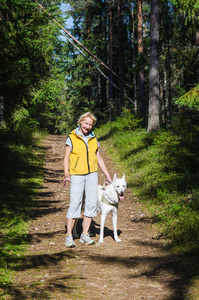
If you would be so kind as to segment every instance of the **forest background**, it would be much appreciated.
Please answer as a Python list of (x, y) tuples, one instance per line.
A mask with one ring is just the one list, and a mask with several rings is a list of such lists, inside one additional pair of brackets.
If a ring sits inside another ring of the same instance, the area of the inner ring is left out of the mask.
[[(143, 202), (150, 206), (154, 221), (161, 226), (161, 234), (171, 240), (172, 250), (188, 257), (198, 254), (199, 234), (199, 211), (198, 192), (199, 176), (198, 140), (199, 126), (199, 37), (198, 14), (199, 4), (198, 0), (148, 1), (69, 1), (65, 2), (47, 1), (38, 2), (26, 0), (2, 0), (0, 8), (0, 98), (1, 176), (2, 189), (1, 202), (1, 244), (8, 248), (1, 248), (1, 265), (4, 272), (9, 264), (7, 254), (13, 244), (13, 221), (27, 220), (27, 207), (31, 208), (31, 193), (41, 183), (42, 171), (35, 170), (35, 137), (42, 132), (53, 134), (67, 134), (75, 126), (79, 115), (89, 110), (97, 116), (98, 121), (96, 131), (115, 157), (115, 151), (128, 176), (128, 182)], [(23, 203), (23, 210), (16, 209), (19, 199), (15, 192), (18, 187), (22, 193), (27, 185), (32, 184), (33, 188), (27, 191), (30, 202)], [(35, 178), (28, 183), (27, 174), (27, 160)], [(71, 16), (73, 20), (72, 28), (67, 28), (66, 21)], [(194, 268), (191, 272), (198, 278), (198, 271)], [(37, 163), (42, 165), (42, 161), (37, 158)]]

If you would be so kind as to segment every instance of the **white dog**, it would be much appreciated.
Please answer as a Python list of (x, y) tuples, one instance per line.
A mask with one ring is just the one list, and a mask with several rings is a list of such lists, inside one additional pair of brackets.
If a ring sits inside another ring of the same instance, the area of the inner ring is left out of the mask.
[(105, 186), (98, 185), (98, 212), (101, 213), (100, 235), (99, 243), (103, 243), (104, 231), (105, 220), (107, 215), (112, 211), (112, 218), (113, 226), (114, 238), (116, 242), (120, 242), (121, 241), (118, 237), (117, 230), (117, 217), (118, 207), (119, 201), (124, 199), (124, 193), (127, 187), (127, 184), (125, 179), (125, 175), (120, 179), (117, 178), (116, 174), (114, 174), (113, 181), (110, 185), (107, 186), (103, 185)]

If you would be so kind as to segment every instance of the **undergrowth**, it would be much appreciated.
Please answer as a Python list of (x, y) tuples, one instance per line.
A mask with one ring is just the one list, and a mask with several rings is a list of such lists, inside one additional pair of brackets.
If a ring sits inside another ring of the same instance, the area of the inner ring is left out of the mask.
[[(139, 126), (140, 122), (138, 119), (137, 126), (130, 127), (121, 118), (114, 122), (106, 124), (95, 130), (97, 137), (107, 148), (121, 175), (125, 172), (128, 183), (128, 188), (132, 189), (133, 193), (140, 202), (147, 208), (151, 223), (155, 225), (159, 231), (158, 239), (163, 237), (164, 243), (164, 250), (168, 252), (168, 256), (175, 257), (175, 263), (173, 263), (173, 273), (177, 275), (184, 284), (182, 289), (183, 299), (191, 300), (198, 299), (199, 291), (199, 257), (198, 255), (199, 245), (199, 145), (198, 136), (199, 126), (197, 114), (192, 115), (180, 114), (174, 118), (172, 125), (169, 129), (151, 133)], [(132, 119), (135, 118), (132, 114)]]
[(124, 114), (125, 122), (120, 118), (114, 122), (106, 124), (95, 130), (100, 142), (102, 140), (107, 147), (111, 156), (122, 168), (128, 179), (128, 185), (142, 202), (148, 207), (162, 234), (172, 241), (171, 245), (172, 251), (176, 251), (179, 253), (197, 252), (199, 248), (199, 160), (197, 144), (197, 139), (198, 125), (194, 124), (191, 136), (189, 127), (186, 134), (185, 127), (181, 123), (186, 123), (186, 118), (176, 117), (174, 126), (169, 130), (161, 130), (158, 132), (148, 132), (144, 129), (139, 127), (140, 119), (136, 122), (136, 118), (132, 115), (129, 124), (127, 124), (126, 111)]
[(0, 160), (1, 164), (0, 175), (1, 188), (0, 201), (0, 275), (0, 297), (3, 296), (12, 284), (12, 277), (18, 266), (23, 256), (28, 238), (27, 230), (28, 228), (28, 221), (33, 217), (35, 205), (34, 197), (37, 193), (43, 179), (43, 150), (40, 144), (42, 136), (41, 134), (37, 134), (31, 135), (26, 132), (26, 135), (21, 135), (21, 137), (3, 129), (0, 129)]

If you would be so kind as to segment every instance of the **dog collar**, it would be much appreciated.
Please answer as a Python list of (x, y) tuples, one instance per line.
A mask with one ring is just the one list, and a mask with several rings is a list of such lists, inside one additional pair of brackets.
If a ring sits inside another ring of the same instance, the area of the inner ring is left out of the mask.
[(101, 201), (107, 204), (115, 207), (118, 208), (118, 203), (110, 203), (105, 197), (103, 193), (102, 200)]

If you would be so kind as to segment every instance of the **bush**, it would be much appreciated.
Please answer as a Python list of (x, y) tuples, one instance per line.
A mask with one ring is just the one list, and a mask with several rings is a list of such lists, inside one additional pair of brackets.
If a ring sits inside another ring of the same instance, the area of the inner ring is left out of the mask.
[(39, 124), (38, 122), (31, 118), (29, 113), (27, 109), (23, 107), (15, 111), (15, 112), (13, 115), (12, 123), (10, 125), (10, 129), (12, 130), (12, 134), (14, 134), (16, 140), (25, 141), (28, 143), (29, 142), (32, 140), (32, 135), (36, 128)]
[(118, 129), (123, 130), (132, 130), (139, 127), (139, 125), (143, 120), (144, 119), (139, 119), (133, 114), (131, 110), (127, 109), (124, 109), (122, 113), (122, 116), (117, 118), (117, 121), (116, 121)]

